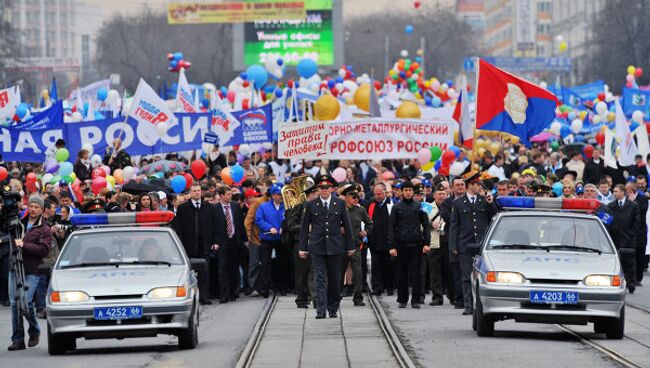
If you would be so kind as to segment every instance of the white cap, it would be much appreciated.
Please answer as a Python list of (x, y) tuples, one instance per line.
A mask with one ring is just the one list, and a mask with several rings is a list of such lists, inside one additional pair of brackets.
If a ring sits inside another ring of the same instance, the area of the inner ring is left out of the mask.
[(161, 201), (167, 198), (166, 195), (166, 193), (162, 191), (159, 191), (158, 194)]

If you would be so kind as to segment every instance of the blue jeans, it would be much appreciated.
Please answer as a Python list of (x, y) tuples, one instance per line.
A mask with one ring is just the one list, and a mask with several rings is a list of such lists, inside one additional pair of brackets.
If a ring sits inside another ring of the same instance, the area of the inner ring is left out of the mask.
[[(15, 286), (16, 286), (13, 272), (10, 272), (9, 277), (9, 293), (12, 315), (12, 342), (16, 342), (24, 344), (24, 339), (25, 335), (24, 330), (24, 324), (22, 316), (20, 316), (15, 300), (16, 292)], [(40, 328), (36, 319), (33, 302), (35, 293), (41, 278), (39, 275), (26, 275), (25, 278), (26, 285), (28, 286), (27, 295), (29, 314), (27, 318), (29, 325), (29, 329), (28, 331), (30, 336), (40, 336)]]
[(38, 312), (45, 310), (46, 306), (46, 300), (47, 292), (49, 281), (49, 275), (39, 275), (40, 280), (38, 284), (34, 298), (34, 302), (37, 313)]

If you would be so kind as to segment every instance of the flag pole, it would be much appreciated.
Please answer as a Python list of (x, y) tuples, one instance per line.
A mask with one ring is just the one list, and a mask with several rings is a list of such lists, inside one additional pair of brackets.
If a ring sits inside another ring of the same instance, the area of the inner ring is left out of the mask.
[[(473, 128), (472, 155), (472, 163), (479, 161), (477, 155), (477, 130), (476, 126), (477, 122), (478, 99), (479, 93), (479, 80), (480, 64), (480, 60), (477, 56), (476, 61), (476, 100), (475, 107)], [(469, 108), (469, 96), (467, 96), (468, 110)], [(466, 91), (466, 85), (465, 88)]]

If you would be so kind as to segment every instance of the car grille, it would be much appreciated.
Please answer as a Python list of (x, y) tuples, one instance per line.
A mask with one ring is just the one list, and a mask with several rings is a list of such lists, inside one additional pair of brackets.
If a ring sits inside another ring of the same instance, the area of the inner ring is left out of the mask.
[(548, 310), (571, 311), (579, 311), (586, 310), (586, 305), (580, 303), (576, 304), (541, 304), (526, 302), (521, 303), (522, 308), (528, 309), (543, 310)]
[(574, 280), (554, 279), (528, 279), (531, 284), (551, 284), (572, 285), (576, 285), (581, 281), (579, 280)]
[(95, 300), (112, 300), (131, 299), (141, 299), (143, 295), (139, 294), (134, 294), (132, 295), (110, 295), (94, 296)]

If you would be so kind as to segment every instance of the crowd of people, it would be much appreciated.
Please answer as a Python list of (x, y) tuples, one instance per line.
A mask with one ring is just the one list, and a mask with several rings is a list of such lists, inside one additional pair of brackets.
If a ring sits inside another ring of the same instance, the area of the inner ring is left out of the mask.
[[(234, 150), (225, 154), (216, 146), (202, 158), (209, 169), (204, 178), (197, 178), (184, 193), (172, 193), (165, 184), (175, 173), (164, 173), (164, 179), (158, 179), (159, 190), (127, 192), (119, 185), (93, 193), (90, 188), (88, 152), (80, 152), (73, 170), (81, 181), (81, 199), (66, 186), (58, 183), (27, 185), (26, 178), (31, 173), (42, 176), (44, 168), (39, 163), (0, 162), (11, 175), (3, 185), (3, 192), (19, 193), (22, 198), (18, 205), (27, 232), (17, 246), (23, 247), (29, 294), (35, 310), (29, 321), (30, 347), (39, 343), (36, 317), (45, 318), (45, 296), (48, 280), (45, 266), (53, 264), (70, 231), (70, 217), (80, 213), (168, 210), (176, 214), (170, 226), (175, 230), (190, 258), (206, 258), (207, 267), (198, 274), (201, 304), (234, 302), (242, 295), (258, 295), (265, 298), (273, 292), (283, 295), (294, 293), (297, 308), (308, 308), (312, 302), (322, 319), (326, 311), (335, 318), (340, 297), (351, 296), (356, 307), (365, 305), (363, 294), (368, 288), (376, 295), (396, 295), (399, 307), (421, 308), (428, 294), (430, 306), (444, 305), (444, 298), (465, 314), (472, 314), (470, 282), (472, 258), (467, 246), (481, 240), (494, 214), (500, 210), (495, 199), (500, 196), (536, 196), (593, 199), (603, 203), (595, 214), (603, 218), (617, 248), (634, 248), (633, 257), (623, 261), (629, 293), (640, 286), (649, 261), (646, 255), (649, 158), (638, 157), (636, 166), (613, 168), (606, 166), (597, 148), (588, 160), (580, 150), (552, 150), (546, 141), (530, 147), (503, 142), (501, 150), (493, 155), (489, 151), (479, 158), (463, 150), (455, 159), (466, 167), (460, 176), (446, 176), (424, 171), (417, 160), (327, 161), (279, 160), (276, 147), (244, 156)], [(133, 160), (125, 151), (119, 150), (117, 155), (106, 155), (104, 163), (114, 170), (131, 165), (135, 167), (163, 159), (190, 162), (176, 153)], [(0, 303), (6, 307), (14, 303), (7, 247), (0, 246)], [(239, 185), (227, 185), (220, 175), (221, 169), (239, 162), (245, 168), (245, 180)], [(305, 200), (285, 204), (282, 187), (301, 177), (307, 183), (297, 195)], [(13, 348), (24, 348), (22, 318), (14, 318)], [(338, 166), (346, 170), (346, 180), (335, 181), (329, 174)], [(0, 245), (8, 243), (7, 233), (1, 233)], [(140, 174), (133, 181), (146, 182), (150, 179)], [(336, 223), (327, 224), (331, 214), (336, 214)], [(325, 215), (324, 224), (317, 223)]]

